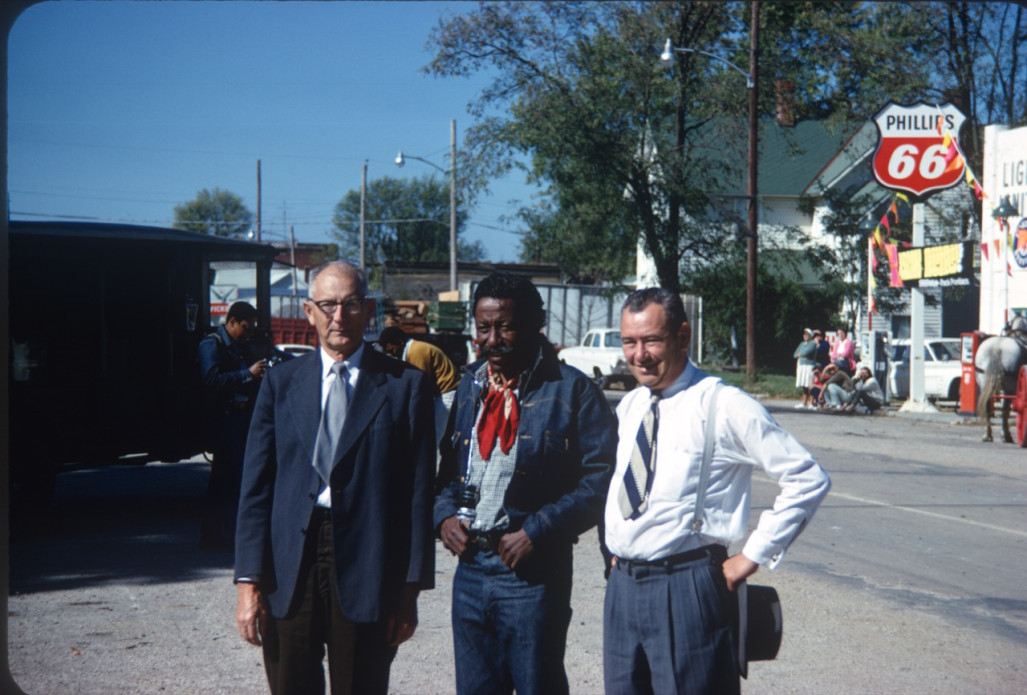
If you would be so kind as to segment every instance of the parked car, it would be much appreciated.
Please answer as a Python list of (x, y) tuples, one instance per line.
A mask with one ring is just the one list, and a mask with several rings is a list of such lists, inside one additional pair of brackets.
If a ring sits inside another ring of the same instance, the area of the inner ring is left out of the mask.
[[(961, 377), (960, 348), (960, 338), (933, 338), (924, 341), (924, 377), (925, 397), (932, 400), (958, 401)], [(910, 339), (895, 339), (889, 343), (889, 397), (895, 399), (905, 399), (909, 396)]]
[(621, 383), (625, 389), (633, 388), (636, 382), (629, 369), (623, 353), (620, 331), (614, 328), (589, 329), (581, 345), (562, 349), (559, 353), (561, 361), (580, 370), (586, 374), (593, 376), (601, 387), (605, 389), (615, 383)]
[(304, 344), (290, 343), (283, 343), (275, 345), (275, 349), (293, 356), (299, 356), (308, 352), (316, 351), (316, 347)]

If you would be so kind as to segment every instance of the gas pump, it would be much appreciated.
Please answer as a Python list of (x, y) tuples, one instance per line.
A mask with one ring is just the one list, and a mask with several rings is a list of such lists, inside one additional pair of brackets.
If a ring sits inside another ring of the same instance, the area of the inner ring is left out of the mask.
[(870, 364), (874, 376), (877, 380), (881, 387), (887, 403), (890, 396), (888, 389), (888, 365), (887, 342), (887, 333), (883, 331), (870, 331), (865, 334), (863, 343), (866, 347), (866, 352), (862, 357), (864, 362)]
[(976, 332), (969, 332), (960, 334), (961, 341), (960, 346), (961, 376), (960, 387), (960, 413), (972, 415), (976, 413), (977, 401), (977, 386), (974, 363), (975, 355), (980, 343), (980, 334)]

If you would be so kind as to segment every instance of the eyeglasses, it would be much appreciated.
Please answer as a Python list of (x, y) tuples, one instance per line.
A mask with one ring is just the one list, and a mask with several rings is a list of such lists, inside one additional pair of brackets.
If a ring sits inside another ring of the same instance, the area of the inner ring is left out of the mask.
[(359, 297), (355, 297), (340, 301), (332, 300), (310, 301), (328, 317), (334, 317), (339, 307), (342, 307), (344, 314), (354, 316), (360, 314), (363, 308), (364, 298)]

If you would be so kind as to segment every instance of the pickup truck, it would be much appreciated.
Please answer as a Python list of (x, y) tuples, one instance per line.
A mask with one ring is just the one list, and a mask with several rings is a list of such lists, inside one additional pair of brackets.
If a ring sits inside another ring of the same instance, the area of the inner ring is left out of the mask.
[(618, 382), (627, 390), (635, 386), (636, 382), (629, 369), (623, 353), (619, 328), (600, 328), (587, 331), (581, 345), (562, 349), (559, 353), (560, 360), (595, 378), (600, 387), (605, 389)]

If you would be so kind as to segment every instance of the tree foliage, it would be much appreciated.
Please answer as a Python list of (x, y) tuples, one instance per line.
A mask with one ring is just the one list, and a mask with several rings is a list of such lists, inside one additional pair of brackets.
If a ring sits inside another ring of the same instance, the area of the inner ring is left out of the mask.
[[(738, 72), (749, 72), (750, 2), (489, 2), (443, 20), (428, 39), (434, 57), (425, 70), (438, 76), (484, 76), (490, 81), (468, 108), (477, 122), (466, 132), (461, 169), (475, 189), (521, 165), (545, 193), (518, 216), (528, 227), (521, 249), (522, 260), (558, 262), (568, 277), (578, 282), (615, 283), (633, 274), (636, 245), (641, 242), (655, 263), (660, 284), (671, 289), (694, 285), (709, 269), (730, 267), (741, 249), (735, 234), (744, 226), (747, 92)], [(969, 117), (961, 137), (972, 168), (980, 172), (980, 126), (997, 121), (1012, 126), (1027, 122), (1027, 22), (1023, 7), (1011, 3), (777, 2), (763, 1), (759, 12), (758, 114), (765, 125), (788, 103), (797, 120), (817, 119), (844, 132), (868, 120), (888, 102), (955, 102)], [(814, 261), (825, 264), (824, 296), (851, 300), (865, 292), (865, 275), (855, 279), (850, 271), (866, 267), (866, 231), (853, 226), (873, 204), (835, 193), (829, 196), (828, 241), (806, 249)], [(675, 46), (706, 52), (676, 52), (670, 68), (659, 66), (658, 54), (668, 36)], [(764, 287), (762, 267), (757, 293), (762, 307), (773, 287)], [(760, 161), (761, 173), (774, 163)]]
[[(800, 341), (802, 327), (827, 328), (836, 325), (834, 311), (838, 301), (837, 286), (827, 286), (814, 290), (802, 286), (788, 275), (771, 271), (764, 262), (757, 270), (757, 280), (760, 290), (759, 311), (756, 317), (756, 338), (761, 365), (786, 372), (794, 368), (793, 352)], [(746, 301), (746, 267), (744, 255), (739, 249), (718, 262), (699, 269), (690, 275), (684, 286), (686, 291), (703, 297), (703, 328), (704, 350), (711, 361), (729, 363), (732, 356), (732, 327), (735, 331), (739, 359), (744, 359), (745, 351)]]
[[(436, 75), (461, 76), (487, 71), (494, 80), (469, 107), (477, 122), (466, 134), (467, 167), (482, 182), (517, 165), (517, 156), (530, 157), (530, 177), (546, 186), (547, 198), (521, 218), (533, 224), (521, 251), (524, 259), (558, 261), (570, 277), (600, 281), (617, 281), (630, 274), (639, 237), (655, 261), (661, 285), (679, 288), (680, 268), (718, 261), (741, 218), (736, 199), (745, 165), (744, 117), (747, 94), (739, 75), (722, 61), (748, 66), (748, 3), (693, 2), (543, 3), (482, 3), (475, 11), (443, 21), (428, 41), (436, 55), (427, 69)], [(912, 91), (920, 86), (926, 67), (915, 59), (915, 24), (899, 10), (876, 10), (861, 3), (763, 3), (762, 32), (761, 68), (760, 113), (764, 118), (775, 112), (775, 85), (796, 85), (793, 97), (799, 117), (842, 118), (876, 110), (882, 91), (897, 84)], [(717, 54), (721, 62), (696, 53), (677, 53), (671, 69), (661, 68), (657, 54), (667, 36), (677, 45)], [(870, 67), (879, 80), (864, 78)]]
[(194, 199), (174, 207), (174, 228), (222, 236), (244, 236), (250, 231), (253, 220), (253, 213), (244, 205), (241, 197), (228, 191), (216, 187), (211, 190), (205, 188), (200, 190)]
[[(365, 205), (365, 265), (373, 266), (388, 262), (448, 262), (450, 255), (450, 198), (448, 185), (429, 175), (411, 179), (383, 177), (368, 182)], [(335, 229), (330, 233), (338, 242), (338, 257), (358, 260), (360, 244), (360, 190), (350, 190), (336, 206), (333, 218)], [(461, 238), (468, 213), (458, 207), (457, 224), (458, 260), (477, 261), (485, 257), (485, 251), (480, 242), (469, 243)]]

